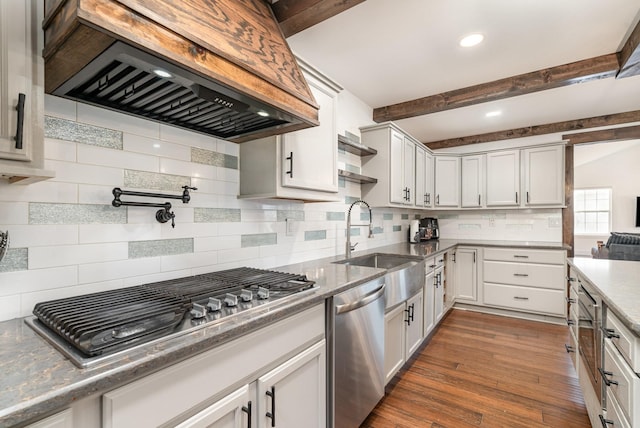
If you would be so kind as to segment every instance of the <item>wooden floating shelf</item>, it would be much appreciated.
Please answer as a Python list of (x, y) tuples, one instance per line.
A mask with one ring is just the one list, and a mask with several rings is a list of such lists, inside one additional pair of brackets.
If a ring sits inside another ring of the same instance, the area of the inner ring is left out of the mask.
[(377, 154), (377, 150), (366, 146), (350, 139), (344, 136), (339, 134), (338, 137), (338, 147), (350, 153), (355, 154), (359, 156), (368, 156)]
[(343, 170), (338, 169), (338, 177), (342, 177), (346, 180), (354, 182), (361, 184), (370, 184), (377, 183), (378, 179), (374, 178)]

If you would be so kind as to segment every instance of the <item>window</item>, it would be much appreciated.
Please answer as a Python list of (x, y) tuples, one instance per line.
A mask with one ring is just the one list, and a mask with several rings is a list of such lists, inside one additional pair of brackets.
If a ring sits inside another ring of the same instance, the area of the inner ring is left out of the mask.
[(574, 230), (574, 234), (600, 234), (604, 235), (609, 233), (611, 229), (611, 210), (612, 192), (610, 188), (597, 188), (593, 189), (576, 189), (574, 192), (574, 217), (575, 221)]

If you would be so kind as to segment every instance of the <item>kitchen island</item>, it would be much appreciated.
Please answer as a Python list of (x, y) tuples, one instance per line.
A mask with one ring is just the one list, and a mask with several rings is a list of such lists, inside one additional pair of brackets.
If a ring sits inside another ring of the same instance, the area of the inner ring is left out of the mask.
[[(86, 398), (101, 394), (167, 367), (251, 333), (285, 319), (323, 302), (334, 295), (385, 274), (386, 270), (332, 263), (344, 259), (343, 255), (282, 266), (278, 270), (307, 275), (308, 279), (315, 281), (317, 288), (312, 292), (283, 303), (271, 310), (252, 312), (249, 316), (235, 318), (231, 321), (206, 326), (199, 330), (164, 342), (150, 343), (127, 354), (126, 358), (89, 369), (80, 369), (76, 367), (26, 325), (23, 319), (16, 319), (0, 323), (0, 365), (3, 375), (3, 387), (0, 391), (0, 427), (12, 426), (35, 421), (61, 410)], [(459, 245), (469, 245), (486, 247), (515, 247), (531, 249), (565, 249), (557, 243), (499, 241), (463, 241), (442, 239), (419, 244), (399, 243), (356, 252), (351, 257), (374, 253), (396, 254), (428, 258), (454, 249)]]

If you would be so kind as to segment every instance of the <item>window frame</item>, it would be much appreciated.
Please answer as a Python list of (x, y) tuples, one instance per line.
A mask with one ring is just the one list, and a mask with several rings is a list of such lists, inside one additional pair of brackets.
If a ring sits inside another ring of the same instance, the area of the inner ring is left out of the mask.
[[(607, 236), (611, 233), (612, 229), (612, 225), (613, 215), (612, 211), (613, 205), (613, 191), (612, 187), (583, 187), (579, 188), (573, 188), (573, 198), (574, 230), (574, 235), (577, 236), (590, 237), (588, 236), (596, 237)], [(576, 191), (592, 191), (594, 190), (596, 191), (601, 190), (609, 190), (609, 206), (607, 211), (608, 213), (608, 231), (604, 232), (577, 232), (575, 225), (576, 225), (576, 215), (578, 212), (585, 213), (590, 213), (605, 212), (602, 210), (586, 210), (586, 209), (579, 211), (576, 208)]]

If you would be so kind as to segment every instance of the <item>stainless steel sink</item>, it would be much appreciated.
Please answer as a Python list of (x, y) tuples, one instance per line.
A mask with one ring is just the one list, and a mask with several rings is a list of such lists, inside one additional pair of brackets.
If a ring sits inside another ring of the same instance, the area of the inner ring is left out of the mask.
[(390, 254), (374, 253), (358, 257), (341, 260), (333, 263), (386, 269), (385, 281), (386, 285), (385, 292), (385, 307), (386, 311), (394, 307), (398, 304), (412, 297), (422, 289), (425, 283), (425, 262), (423, 258)]

